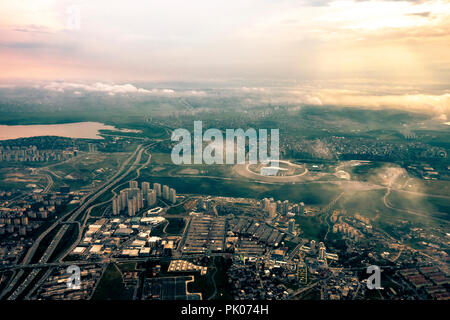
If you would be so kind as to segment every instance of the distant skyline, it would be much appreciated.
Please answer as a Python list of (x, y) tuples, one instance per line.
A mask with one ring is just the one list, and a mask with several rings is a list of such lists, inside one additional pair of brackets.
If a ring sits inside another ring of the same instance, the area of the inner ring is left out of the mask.
[[(450, 2), (434, 0), (384, 1), (268, 0), (220, 1), (212, 0), (182, 1), (183, 0), (115, 2), (103, 0), (86, 1), (52, 0), (2, 0), (0, 6), (0, 82), (4, 84), (27, 81), (61, 81), (73, 83), (93, 83), (97, 82), (123, 84), (142, 81), (160, 82), (171, 81), (286, 81), (305, 84), (313, 83), (323, 93), (328, 90), (340, 97), (331, 100), (342, 103), (358, 104), (369, 95), (381, 103), (405, 105), (420, 103), (438, 108), (448, 115), (450, 92), (447, 86), (450, 82)], [(349, 92), (354, 84), (368, 88), (363, 92)], [(392, 87), (404, 89), (393, 93)]]

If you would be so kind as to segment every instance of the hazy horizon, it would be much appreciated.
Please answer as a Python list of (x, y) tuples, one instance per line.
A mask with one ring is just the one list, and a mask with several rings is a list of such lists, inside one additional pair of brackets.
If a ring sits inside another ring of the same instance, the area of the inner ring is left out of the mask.
[(173, 94), (170, 83), (181, 82), (240, 88), (244, 90), (269, 94), (275, 87), (284, 89), (287, 96), (301, 103), (373, 107), (393, 107), (435, 114), (441, 120), (448, 120), (450, 99), (450, 2), (434, 0), (376, 1), (349, 1), (305, 0), (261, 1), (251, 0), (235, 2), (217, 1), (136, 1), (132, 5), (99, 1), (7, 1), (0, 3), (0, 84), (0, 88), (8, 88), (15, 85), (41, 88), (58, 92), (68, 88), (117, 94)]

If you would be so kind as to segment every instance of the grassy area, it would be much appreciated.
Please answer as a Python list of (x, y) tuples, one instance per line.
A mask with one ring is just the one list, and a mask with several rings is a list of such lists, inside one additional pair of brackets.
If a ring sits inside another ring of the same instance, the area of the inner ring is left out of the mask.
[(427, 193), (431, 194), (442, 195), (448, 196), (450, 193), (450, 184), (448, 181), (430, 180), (415, 180), (419, 182), (423, 193)]
[(255, 198), (273, 197), (277, 200), (288, 200), (294, 202), (298, 202), (302, 201), (311, 205), (322, 205), (327, 204), (341, 192), (339, 186), (332, 184), (315, 183), (293, 184), (268, 184), (237, 180), (225, 180), (213, 178), (198, 178), (186, 177), (182, 179), (175, 177), (155, 177), (145, 170), (138, 181), (156, 181), (176, 189), (178, 193), (196, 194), (220, 196)]
[(171, 154), (167, 153), (156, 152), (152, 152), (152, 157), (151, 162), (153, 165), (164, 164), (173, 164), (172, 160), (171, 159)]
[(182, 218), (168, 218), (168, 223), (169, 223), (165, 231), (166, 231), (167, 234), (174, 235), (180, 235), (183, 230), (185, 226), (185, 220)]
[(181, 214), (185, 212), (186, 211), (184, 207), (184, 204), (179, 204), (179, 205), (169, 208), (167, 211), (168, 214)]
[(442, 218), (447, 218), (450, 212), (450, 204), (448, 199), (427, 196), (415, 195), (402, 192), (392, 191), (388, 198), (390, 203), (393, 207), (398, 208), (421, 212), (428, 215), (432, 215), (439, 216)]
[(152, 228), (151, 232), (151, 236), (155, 236), (162, 237), (164, 234), (163, 230), (167, 222), (163, 223), (161, 223), (161, 224), (154, 228)]
[(194, 282), (192, 282), (188, 283), (188, 291), (191, 293), (202, 293), (202, 299), (206, 299), (211, 296), (214, 292), (214, 287), (211, 278), (209, 274), (205, 275), (194, 274)]
[(102, 205), (96, 207), (91, 210), (90, 215), (90, 216), (97, 217), (101, 217), (106, 208), (111, 205), (109, 202)]
[(131, 271), (135, 271), (136, 269), (136, 264), (137, 263), (133, 262), (125, 263), (120, 263), (117, 265), (122, 272)]
[[(209, 262), (207, 275), (200, 275), (196, 273), (194, 276), (194, 282), (188, 283), (188, 291), (192, 293), (197, 292), (202, 292), (202, 298), (205, 300), (212, 296), (214, 289), (213, 278), (216, 285), (217, 291), (216, 295), (213, 299), (224, 300), (232, 300), (231, 290), (231, 286), (228, 282), (228, 279), (226, 275), (227, 269), (231, 266), (231, 261), (227, 260), (222, 257), (216, 257)], [(215, 269), (216, 271), (214, 275)]]
[(298, 297), (299, 300), (320, 300), (321, 297), (320, 292), (317, 288), (313, 288), (309, 290), (308, 290)]
[(110, 263), (107, 267), (93, 295), (92, 300), (130, 300), (132, 293), (130, 290), (125, 289), (122, 278), (122, 275), (116, 264)]
[(124, 153), (94, 153), (96, 154), (89, 153), (80, 155), (68, 161), (55, 165), (50, 169), (63, 179), (57, 179), (54, 175), (55, 184), (66, 183), (70, 185), (74, 190), (89, 185), (95, 180), (104, 181), (109, 177), (115, 173), (119, 166), (130, 154)]
[(226, 273), (228, 269), (231, 265), (231, 261), (227, 260), (222, 257), (215, 257), (214, 260), (217, 271), (215, 274), (214, 279), (216, 283), (217, 291), (218, 289), (215, 299), (222, 300), (232, 300), (233, 298), (231, 292), (231, 285), (228, 281), (227, 275)]
[(347, 191), (337, 203), (337, 207), (347, 210), (350, 214), (356, 213), (356, 212), (371, 219), (375, 218), (382, 215), (384, 219), (395, 214), (395, 212), (391, 210), (384, 205), (383, 199), (386, 189), (379, 189), (381, 190), (357, 191)]
[(294, 249), (298, 244), (298, 243), (291, 241), (284, 241), (284, 246), (288, 248), (289, 250), (290, 251)]
[(361, 163), (361, 164), (357, 166), (353, 166), (345, 167), (344, 170), (348, 170), (351, 175), (359, 181), (368, 181), (374, 178), (375, 175), (385, 166), (386, 166), (386, 163), (382, 162), (370, 162), (368, 163)]
[(301, 234), (302, 238), (313, 239), (317, 241), (322, 241), (327, 231), (327, 226), (321, 222), (319, 216), (296, 216), (295, 218), (296, 222), (300, 227), (302, 233)]
[(30, 175), (30, 171), (28, 169), (20, 167), (21, 164), (17, 165), (14, 163), (8, 163), (4, 162), (5, 168), (0, 168), (0, 190), (6, 190), (10, 191), (15, 190), (21, 190), (29, 192), (36, 187), (33, 186), (44, 188), (48, 184), (47, 180), (44, 176), (40, 175)]

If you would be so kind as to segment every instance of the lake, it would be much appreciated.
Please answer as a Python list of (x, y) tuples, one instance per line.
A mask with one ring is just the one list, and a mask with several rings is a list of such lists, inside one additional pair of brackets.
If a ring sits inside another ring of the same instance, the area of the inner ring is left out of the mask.
[(104, 123), (92, 122), (79, 122), (77, 123), (54, 124), (46, 125), (0, 125), (0, 140), (4, 140), (42, 136), (55, 136), (71, 138), (98, 139), (103, 139), (99, 134), (99, 130), (106, 130), (121, 131), (113, 126), (102, 124)]

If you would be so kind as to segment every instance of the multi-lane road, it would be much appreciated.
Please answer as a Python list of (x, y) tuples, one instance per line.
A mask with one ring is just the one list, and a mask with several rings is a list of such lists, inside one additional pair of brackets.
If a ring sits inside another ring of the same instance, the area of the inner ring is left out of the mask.
[[(42, 240), (55, 228), (62, 222), (74, 222), (81, 213), (85, 212), (85, 210), (101, 196), (121, 180), (131, 173), (141, 161), (142, 154), (145, 149), (143, 145), (139, 145), (129, 158), (123, 163), (115, 174), (93, 192), (82, 199), (82, 204), (77, 208), (65, 214), (58, 219), (45, 231), (39, 236), (28, 251), (21, 263), (22, 266), (29, 265), (32, 258), (36, 252)], [(46, 264), (52, 255), (63, 237), (69, 228), (69, 224), (63, 224), (39, 260), (39, 264)], [(8, 300), (15, 300), (29, 285), (35, 278), (39, 271), (35, 269), (33, 269), (23, 282), (9, 295)], [(16, 285), (18, 281), (22, 278), (24, 271), (21, 269), (10, 281), (6, 287), (0, 295), (0, 299), (8, 295)], [(132, 165), (125, 171), (125, 170), (134, 157), (135, 159)]]

